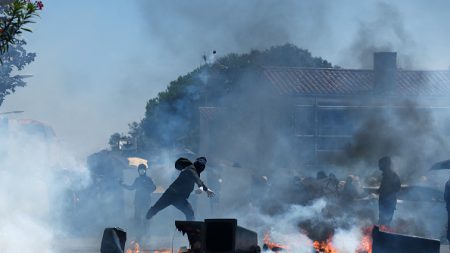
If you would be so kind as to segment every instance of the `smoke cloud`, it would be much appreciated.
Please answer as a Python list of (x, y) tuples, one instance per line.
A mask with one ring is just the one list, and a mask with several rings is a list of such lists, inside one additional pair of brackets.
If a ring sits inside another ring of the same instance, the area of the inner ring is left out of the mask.
[[(203, 63), (201, 56), (216, 50), (219, 57), (230, 53), (240, 53), (290, 42), (343, 67), (370, 67), (370, 58), (356, 57), (362, 50), (367, 57), (369, 53), (359, 41), (363, 41), (377, 49), (386, 49), (398, 51), (400, 61), (411, 58), (403, 67), (411, 66), (429, 69), (447, 69), (449, 64), (443, 55), (449, 55), (447, 30), (448, 16), (444, 11), (450, 6), (447, 1), (437, 0), (431, 5), (425, 2), (398, 1), (394, 3), (383, 1), (360, 2), (354, 1), (246, 1), (211, 2), (207, 1), (172, 1), (163, 3), (156, 1), (116, 2), (108, 4), (80, 2), (75, 6), (68, 0), (50, 1), (35, 27), (35, 32), (26, 36), (29, 52), (37, 52), (38, 58), (22, 73), (34, 75), (26, 81), (29, 85), (6, 98), (1, 111), (25, 110), (23, 117), (43, 120), (53, 127), (62, 141), (80, 158), (103, 148), (111, 134), (115, 132), (126, 132), (128, 123), (142, 118), (146, 101), (153, 97), (178, 75), (186, 73)], [(82, 21), (78, 17), (80, 12), (91, 10)], [(73, 112), (69, 121), (65, 116), (68, 111)], [(118, 31), (125, 31), (120, 37)], [(53, 38), (59, 38), (55, 44)], [(424, 9), (430, 10), (423, 14)]]
[[(356, 117), (362, 119), (353, 136), (351, 143), (345, 147), (343, 151), (334, 156), (323, 157), (331, 163), (343, 167), (361, 167), (370, 166), (375, 167), (379, 158), (388, 155), (394, 156), (397, 160), (397, 165), (400, 171), (404, 176), (404, 180), (409, 180), (409, 178), (417, 178), (426, 173), (434, 162), (441, 159), (445, 159), (449, 149), (446, 139), (445, 129), (440, 126), (449, 119), (444, 115), (420, 105), (419, 99), (415, 102), (409, 100), (400, 103), (400, 105), (390, 109), (382, 108), (360, 112)], [(363, 115), (368, 113), (368, 117)]]
[[(3, 110), (24, 109), (27, 117), (48, 121), (53, 126), (60, 137), (74, 149), (79, 157), (104, 147), (110, 134), (117, 131), (126, 131), (127, 123), (142, 118), (145, 102), (166, 86), (174, 77), (203, 63), (201, 55), (217, 50), (221, 56), (233, 51), (239, 53), (291, 42), (344, 67), (351, 66), (370, 68), (371, 53), (376, 50), (399, 50), (400, 67), (447, 68), (448, 62), (442, 55), (450, 55), (447, 43), (448, 1), (436, 1), (434, 5), (401, 1), (395, 3), (350, 1), (331, 2), (327, 1), (175, 1), (167, 2), (142, 0), (137, 3), (137, 10), (122, 1), (108, 4), (60, 1), (49, 4), (49, 11), (62, 14), (43, 15), (43, 26), (30, 37), (29, 45), (35, 45), (38, 58), (30, 70), (36, 76), (29, 82), (30, 86), (7, 98)], [(254, 109), (277, 103), (271, 90), (253, 88), (259, 80), (250, 75), (237, 80), (237, 89), (214, 103), (218, 106), (228, 106), (231, 113), (217, 123), (223, 127), (217, 134), (210, 160), (229, 165), (212, 165), (207, 170), (222, 166), (220, 205), (227, 207), (214, 214), (208, 213), (210, 202), (201, 195), (197, 200), (198, 218), (232, 216), (261, 234), (270, 230), (275, 241), (286, 241), (300, 252), (309, 252), (310, 238), (301, 233), (299, 223), (315, 217), (330, 221), (322, 212), (330, 201), (320, 200), (312, 203), (304, 197), (297, 183), (314, 176), (319, 168), (310, 169), (296, 163), (295, 157), (302, 155), (290, 149), (293, 139), (282, 135), (290, 126), (280, 128), (271, 123), (285, 121), (288, 116), (275, 113), (285, 108), (272, 108), (264, 112), (267, 119), (254, 118)], [(45, 142), (20, 133), (17, 138), (0, 143), (2, 176), (0, 198), (6, 207), (17, 207), (17, 211), (7, 208), (2, 209), (1, 243), (9, 250), (17, 247), (47, 252), (56, 234), (68, 232), (50, 217), (58, 217), (62, 212), (53, 209), (67, 203), (60, 194), (69, 188), (81, 191), (90, 186), (86, 170), (70, 155), (64, 154), (62, 160), (69, 161), (67, 180), (60, 180), (60, 166), (52, 166)], [(363, 177), (376, 169), (376, 160), (387, 153), (394, 156), (394, 164), (405, 181), (414, 183), (434, 161), (447, 158), (449, 148), (445, 141), (449, 133), (439, 115), (423, 111), (421, 102), (414, 98), (397, 109), (369, 114), (357, 127), (351, 143), (340, 156), (325, 159), (330, 165), (327, 172), (336, 170), (341, 181), (349, 171)], [(336, 247), (343, 251), (354, 250), (360, 224), (344, 216), (334, 229)], [(158, 185), (167, 186), (176, 174), (172, 164), (175, 157), (162, 151), (155, 155), (161, 168), (152, 175)], [(411, 229), (405, 231), (427, 235), (441, 228), (443, 222)], [(160, 215), (160, 224), (152, 224), (155, 230), (172, 223), (177, 212)], [(177, 129), (185, 122), (171, 115), (167, 129)], [(415, 208), (417, 215), (403, 219), (422, 224), (418, 219), (426, 216), (425, 211)], [(200, 82), (209, 83), (211, 75), (205, 72), (198, 74)], [(439, 183), (426, 173), (428, 184), (442, 185), (442, 176)], [(189, 86), (188, 95), (194, 97), (202, 91)], [(100, 23), (97, 10), (109, 15)], [(79, 216), (84, 222), (92, 218), (88, 212)], [(181, 112), (187, 101), (180, 100), (176, 106)], [(86, 18), (80, 20), (78, 14), (87, 10)], [(269, 133), (265, 139), (258, 138), (257, 133)], [(37, 236), (23, 238), (31, 231)], [(433, 11), (423, 13), (427, 6)], [(99, 227), (113, 223), (94, 224)], [(186, 112), (185, 116), (192, 116), (194, 112)], [(129, 200), (127, 210), (133, 209)], [(300, 199), (303, 205), (293, 204)], [(249, 209), (255, 217), (248, 217)], [(240, 167), (230, 165), (238, 162)], [(161, 136), (169, 139), (175, 136)], [(68, 12), (67, 5), (73, 6)]]
[(89, 183), (89, 174), (86, 168), (75, 163), (71, 156), (63, 152), (54, 138), (38, 130), (33, 132), (33, 125), (27, 126), (11, 120), (6, 124), (0, 124), (0, 134), (2, 141), (0, 145), (0, 198), (2, 205), (0, 212), (2, 219), (0, 223), (0, 240), (4, 252), (28, 251), (51, 252), (57, 252), (53, 246), (55, 237), (62, 233), (63, 203), (68, 204), (63, 194), (71, 187), (79, 188), (85, 186)]
[(353, 61), (353, 65), (364, 68), (372, 69), (372, 56), (373, 52), (393, 51), (399, 51), (399, 65), (407, 69), (415, 68), (415, 63), (421, 59), (421, 53), (412, 35), (407, 29), (405, 25), (404, 17), (397, 6), (384, 2), (378, 2), (373, 5), (374, 11), (374, 20), (366, 20), (358, 22), (358, 29), (353, 41), (348, 49), (344, 51), (346, 55), (353, 55), (352, 59), (348, 59), (348, 61)]

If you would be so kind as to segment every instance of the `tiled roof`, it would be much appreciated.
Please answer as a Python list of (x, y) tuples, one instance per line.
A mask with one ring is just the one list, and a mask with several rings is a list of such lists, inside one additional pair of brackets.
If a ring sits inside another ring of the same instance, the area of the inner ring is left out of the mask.
[[(372, 70), (334, 69), (305, 68), (285, 67), (264, 67), (264, 76), (275, 89), (282, 95), (355, 95), (368, 93), (372, 92), (374, 85), (374, 75)], [(430, 96), (450, 96), (450, 71), (425, 71), (397, 70), (397, 85), (392, 90), (393, 94), (409, 96), (423, 95)]]

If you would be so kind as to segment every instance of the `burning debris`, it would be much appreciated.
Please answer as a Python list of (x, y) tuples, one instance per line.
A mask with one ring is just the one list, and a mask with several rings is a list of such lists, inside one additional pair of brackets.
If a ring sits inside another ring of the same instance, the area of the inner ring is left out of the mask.
[(268, 250), (275, 252), (284, 251), (288, 252), (289, 251), (289, 247), (281, 244), (276, 243), (272, 241), (271, 240), (269, 232), (264, 235), (263, 241), (263, 245), (262, 249), (265, 251), (269, 251)]
[[(291, 239), (288, 243), (283, 241), (283, 230), (276, 232), (282, 235), (277, 237), (272, 241), (270, 234), (266, 233), (263, 239), (262, 250), (274, 252), (295, 252), (299, 250), (313, 250), (318, 253), (373, 253), (372, 246), (372, 224), (377, 223), (374, 219), (373, 210), (376, 206), (377, 198), (368, 198), (370, 191), (377, 192), (381, 189), (370, 189), (365, 193), (359, 192), (362, 188), (358, 183), (357, 177), (347, 177), (346, 181), (341, 181), (332, 173), (321, 172), (314, 178), (304, 179), (296, 182), (303, 186), (301, 194), (307, 194), (316, 198), (304, 203), (295, 205), (298, 209), (287, 209), (277, 214), (267, 214), (275, 223), (278, 218), (285, 219), (282, 223), (290, 223), (296, 230), (294, 236), (299, 237), (304, 236), (310, 239), (294, 245)], [(257, 242), (256, 233), (238, 226), (236, 220), (220, 219), (208, 219), (203, 222), (195, 221), (177, 221), (175, 224), (178, 230), (187, 234), (190, 247), (179, 251), (201, 253), (208, 249), (212, 252), (220, 251), (233, 252), (238, 249), (242, 252), (257, 253), (260, 249)], [(126, 253), (169, 252), (169, 250), (153, 250), (140, 240), (131, 243)], [(387, 159), (383, 157), (380, 161), (380, 167), (392, 174), (389, 162), (389, 166), (385, 164)], [(394, 177), (396, 195), (400, 184), (398, 177)], [(357, 241), (345, 246), (343, 240), (348, 240)], [(267, 187), (273, 187), (267, 177)], [(344, 198), (341, 194), (347, 194), (352, 195)], [(383, 227), (383, 231), (388, 231), (388, 227)], [(332, 194), (328, 189), (333, 189)], [(367, 210), (372, 210), (368, 215)], [(277, 242), (280, 238), (282, 243)], [(416, 191), (422, 189), (417, 187)], [(307, 203), (313, 201), (311, 205)], [(282, 218), (287, 214), (287, 218)]]
[(313, 246), (317, 253), (339, 253), (333, 246), (331, 241), (328, 240), (323, 242), (315, 241), (313, 242)]
[[(372, 227), (361, 228), (361, 237), (358, 245), (354, 252), (355, 253), (372, 253), (372, 239), (371, 235)], [(313, 246), (317, 253), (347, 253), (341, 251), (335, 246), (333, 242), (335, 238), (331, 235), (329, 238), (323, 241), (315, 241), (313, 242)]]
[[(142, 249), (138, 242), (133, 241), (130, 243), (130, 247), (124, 252), (127, 253), (173, 253), (172, 249), (153, 249), (155, 250), (147, 249)], [(184, 252), (178, 251), (178, 253), (182, 253)]]
[(210, 252), (228, 252), (259, 253), (261, 250), (258, 245), (257, 234), (254, 232), (243, 227), (237, 226), (237, 219), (206, 219), (204, 222), (176, 221), (175, 224), (178, 230), (188, 235), (188, 239), (191, 247), (191, 252), (195, 253)]
[[(257, 240), (256, 233), (241, 227), (236, 226), (237, 222), (235, 219), (210, 219), (203, 222), (180, 221), (176, 221), (175, 225), (177, 229), (188, 237), (190, 248), (182, 247), (178, 250), (179, 253), (192, 252), (190, 253), (219, 252), (228, 252), (259, 253), (261, 250), (257, 244)], [(435, 240), (431, 240), (423, 238), (413, 237), (385, 232), (389, 228), (376, 226), (361, 229), (361, 236), (359, 244), (354, 253), (385, 253), (396, 252), (391, 249), (402, 247), (410, 249), (412, 246), (401, 245), (405, 243), (413, 243), (415, 248), (428, 249), (434, 249), (439, 248), (439, 242)], [(128, 248), (124, 251), (124, 247), (126, 243), (126, 232), (119, 228), (107, 228), (104, 232), (101, 248), (101, 253), (172, 253), (174, 249), (143, 249), (139, 243), (135, 241), (131, 241)], [(311, 241), (301, 247), (305, 249), (310, 249), (317, 253), (351, 253), (353, 252), (340, 251), (333, 241), (333, 236), (323, 241)], [(286, 245), (272, 241), (269, 233), (264, 234), (262, 250), (265, 252), (269, 251), (274, 252), (296, 252), (295, 250)], [(413, 252), (422, 252), (420, 249)], [(375, 240), (372, 244), (372, 236)]]
[[(313, 241), (312, 240), (310, 244), (306, 244), (302, 246), (305, 249), (311, 248), (317, 253), (352, 253), (354, 252), (350, 252), (340, 251), (333, 243), (334, 237), (330, 236), (331, 237), (323, 241)], [(368, 227), (361, 230), (362, 236), (358, 246), (355, 250), (354, 253), (372, 253), (372, 227)], [(274, 242), (271, 239), (269, 233), (266, 233), (263, 240), (263, 251), (282, 252), (293, 252), (288, 245), (286, 245)]]

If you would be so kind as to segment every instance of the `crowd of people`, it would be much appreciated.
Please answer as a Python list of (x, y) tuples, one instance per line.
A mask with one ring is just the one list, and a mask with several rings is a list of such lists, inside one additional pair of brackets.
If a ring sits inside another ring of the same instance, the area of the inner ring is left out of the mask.
[[(392, 160), (388, 155), (378, 160), (378, 168), (382, 173), (380, 179), (370, 178), (362, 179), (355, 175), (349, 175), (339, 178), (335, 174), (318, 171), (315, 177), (292, 177), (292, 182), (287, 182), (289, 194), (284, 194), (285, 198), (278, 198), (278, 203), (274, 200), (274, 195), (285, 189), (275, 189), (279, 185), (273, 185), (270, 177), (254, 174), (253, 173), (245, 190), (248, 195), (238, 197), (248, 199), (247, 203), (263, 209), (265, 204), (279, 205), (279, 203), (304, 205), (309, 205), (318, 199), (325, 198), (330, 205), (331, 215), (340, 215), (334, 211), (344, 208), (347, 213), (359, 203), (375, 203), (378, 199), (378, 215), (376, 223), (380, 225), (390, 226), (394, 218), (398, 196), (402, 188), (400, 178), (393, 168)], [(169, 206), (173, 206), (184, 214), (186, 220), (195, 220), (195, 209), (191, 204), (189, 198), (194, 191), (198, 193), (205, 192), (210, 199), (211, 211), (221, 205), (219, 197), (215, 197), (215, 191), (220, 192), (223, 186), (221, 173), (223, 169), (217, 164), (207, 173), (206, 180), (201, 178), (208, 162), (205, 157), (199, 157), (192, 161), (187, 158), (180, 157), (175, 163), (175, 167), (179, 172), (173, 182), (169, 185), (158, 199), (152, 199), (153, 194), (157, 187), (148, 173), (149, 168), (144, 164), (140, 164), (137, 168), (138, 175), (132, 184), (128, 185), (119, 179), (120, 185), (126, 190), (134, 191), (134, 229), (137, 234), (137, 240), (141, 239), (149, 230), (149, 221), (162, 210)], [(117, 190), (117, 186), (94, 182), (91, 190), (100, 194), (107, 192), (110, 197), (114, 196), (117, 200), (112, 202), (119, 202), (117, 212), (109, 216), (124, 216), (124, 206), (123, 197)], [(447, 204), (448, 218), (450, 223), (450, 179), (445, 186), (445, 194), (444, 198)], [(115, 177), (107, 181), (101, 173), (96, 180), (107, 182), (122, 178), (119, 172)], [(97, 198), (98, 203), (102, 201), (106, 203), (109, 197), (103, 194)], [(110, 164), (104, 164), (100, 167), (113, 166)], [(203, 180), (207, 182), (212, 188), (207, 187)], [(450, 229), (447, 236), (450, 241)], [(375, 206), (370, 206), (372, 212)], [(100, 203), (94, 206), (103, 206)], [(114, 191), (108, 190), (114, 187)], [(195, 184), (198, 188), (195, 191)], [(240, 166), (238, 169), (243, 170)]]
[[(138, 168), (139, 175), (131, 186), (121, 183), (123, 187), (129, 190), (135, 190), (135, 227), (139, 230), (141, 235), (145, 233), (148, 226), (146, 219), (151, 219), (159, 212), (169, 206), (173, 206), (182, 212), (185, 216), (187, 220), (195, 220), (194, 209), (188, 200), (196, 185), (198, 186), (197, 192), (205, 191), (209, 197), (214, 197), (214, 192), (206, 186), (200, 178), (201, 173), (205, 170), (207, 161), (205, 157), (199, 157), (193, 162), (186, 158), (179, 158), (175, 163), (175, 168), (180, 171), (179, 175), (165, 191), (157, 201), (151, 206), (151, 194), (156, 188), (152, 180), (146, 173), (147, 167), (141, 163)], [(370, 196), (370, 192), (363, 188), (358, 177), (350, 174), (344, 181), (340, 181), (333, 173), (327, 175), (324, 171), (319, 171), (315, 178), (297, 178), (296, 181), (298, 194), (291, 194), (297, 198), (292, 200), (293, 203), (302, 204), (308, 204), (309, 202), (322, 197), (333, 199), (341, 204), (347, 203)], [(379, 196), (379, 224), (388, 226), (392, 221), (397, 201), (397, 193), (401, 190), (401, 185), (399, 177), (392, 168), (391, 157), (384, 157), (379, 160), (379, 169), (383, 172), (379, 188), (375, 191)], [(256, 191), (250, 191), (250, 199), (249, 203), (256, 203), (258, 199), (271, 196), (264, 196), (264, 189), (270, 186), (269, 179), (264, 176), (260, 177), (253, 177), (250, 187)]]

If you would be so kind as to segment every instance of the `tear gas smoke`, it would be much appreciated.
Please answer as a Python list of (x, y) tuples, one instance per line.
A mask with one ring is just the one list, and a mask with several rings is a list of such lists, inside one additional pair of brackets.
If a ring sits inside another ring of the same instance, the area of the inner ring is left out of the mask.
[(0, 226), (0, 241), (3, 252), (31, 251), (36, 252), (55, 252), (53, 245), (55, 238), (63, 232), (61, 227), (63, 210), (62, 200), (66, 201), (64, 193), (71, 188), (81, 188), (89, 184), (89, 174), (85, 168), (76, 164), (70, 155), (64, 153), (54, 137), (49, 137), (38, 131), (30, 132), (13, 121), (9, 121), (9, 123), (0, 125), (0, 134), (1, 138), (0, 149), (0, 198), (2, 205), (0, 212), (1, 219)]

